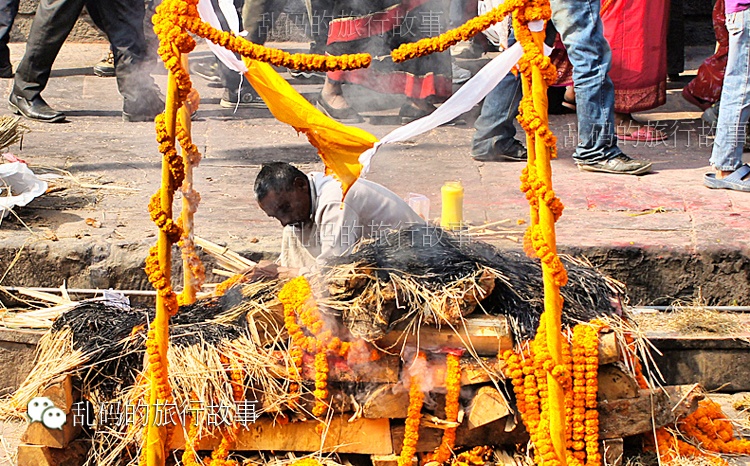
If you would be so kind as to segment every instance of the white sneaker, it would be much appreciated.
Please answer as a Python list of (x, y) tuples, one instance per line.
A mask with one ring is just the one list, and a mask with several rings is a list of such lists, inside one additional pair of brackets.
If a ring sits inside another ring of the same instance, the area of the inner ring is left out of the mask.
[(452, 64), (452, 80), (453, 84), (461, 84), (469, 80), (473, 76), (469, 70), (459, 67), (454, 61)]

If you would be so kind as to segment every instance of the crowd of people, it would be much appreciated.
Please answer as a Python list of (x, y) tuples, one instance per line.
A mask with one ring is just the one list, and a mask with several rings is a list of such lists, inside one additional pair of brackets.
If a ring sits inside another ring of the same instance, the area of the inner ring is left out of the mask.
[[(557, 68), (562, 107), (577, 114), (578, 142), (573, 158), (581, 171), (639, 175), (651, 172), (651, 162), (629, 158), (618, 146), (618, 141), (655, 142), (668, 137), (663, 131), (634, 119), (633, 114), (658, 107), (666, 102), (667, 78), (667, 43), (669, 24), (669, 0), (551, 0), (552, 18), (545, 33)], [(402, 95), (404, 103), (398, 111), (402, 125), (428, 115), (453, 93), (454, 85), (467, 81), (471, 73), (457, 66), (450, 52), (437, 53), (399, 63), (390, 60), (390, 52), (402, 44), (441, 33), (477, 14), (478, 2), (492, 6), (498, 0), (377, 0), (362, 2), (347, 0), (306, 0), (312, 53), (340, 54), (366, 52), (374, 57), (370, 68), (324, 74), (295, 72), (292, 76), (323, 81), (316, 105), (327, 116), (351, 125), (365, 121), (344, 95), (344, 86), (354, 83), (381, 93)], [(19, 0), (0, 0), (0, 77), (14, 79), (9, 99), (10, 109), (30, 119), (48, 122), (64, 121), (65, 115), (49, 106), (41, 95), (48, 81), (53, 61), (85, 5), (93, 21), (109, 38), (112, 54), (94, 67), (98, 76), (116, 76), (125, 121), (150, 121), (163, 107), (163, 100), (149, 73), (149, 49), (143, 24), (149, 10), (143, 0), (40, 0), (30, 31), (24, 55), (14, 74), (7, 45), (13, 21), (18, 11)], [(748, 28), (750, 0), (717, 0), (713, 20), (719, 47), (698, 70), (698, 74), (683, 90), (684, 99), (704, 111), (703, 118), (717, 127), (710, 163), (715, 170), (704, 177), (705, 186), (750, 192), (750, 167), (742, 162), (746, 126), (750, 117), (750, 38)], [(483, 101), (473, 137), (471, 155), (475, 161), (526, 161), (526, 147), (516, 138), (515, 119), (521, 94), (521, 80), (511, 73)], [(242, 77), (214, 59), (191, 62), (191, 72), (225, 88), (220, 104), (224, 107), (262, 107), (263, 101)], [(288, 0), (233, 0), (249, 39), (262, 45), (269, 36), (268, 16), (283, 9)], [(513, 31), (508, 28), (490, 39), (479, 36), (473, 41), (469, 53), (507, 47), (514, 40)]]

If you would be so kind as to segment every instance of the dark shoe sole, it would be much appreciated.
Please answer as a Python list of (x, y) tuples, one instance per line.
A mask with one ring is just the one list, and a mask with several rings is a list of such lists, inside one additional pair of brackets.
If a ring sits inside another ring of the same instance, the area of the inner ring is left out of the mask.
[(642, 167), (635, 170), (627, 171), (620, 171), (603, 168), (595, 165), (583, 164), (578, 164), (579, 171), (596, 172), (614, 174), (641, 175), (651, 172), (652, 163), (648, 163)]
[(265, 102), (242, 102), (238, 104), (236, 102), (232, 102), (228, 100), (221, 99), (219, 103), (220, 107), (225, 108), (249, 108), (262, 109), (267, 108)]
[(122, 118), (124, 122), (154, 122), (156, 116), (153, 117), (137, 115), (132, 115), (124, 113), (123, 112), (122, 117)]
[(57, 123), (65, 121), (66, 116), (63, 114), (51, 119), (44, 119), (34, 118), (24, 114), (16, 105), (11, 102), (8, 102), (8, 107), (13, 113), (17, 115), (21, 115), (30, 120), (37, 121), (45, 123)]
[(507, 155), (499, 154), (489, 156), (472, 156), (472, 160), (479, 162), (525, 162), (529, 159), (525, 158), (520, 158), (512, 157)]
[(117, 72), (113, 71), (107, 71), (101, 70), (94, 68), (93, 71), (96, 76), (101, 77), (115, 77)]
[(320, 111), (330, 118), (344, 124), (355, 124), (364, 122), (364, 118), (351, 108), (344, 110), (336, 109), (328, 105), (321, 97), (317, 100), (316, 106)]

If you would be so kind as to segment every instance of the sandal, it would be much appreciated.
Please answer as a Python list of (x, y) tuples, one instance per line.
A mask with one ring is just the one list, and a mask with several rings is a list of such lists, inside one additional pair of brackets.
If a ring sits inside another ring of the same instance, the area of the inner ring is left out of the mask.
[(658, 129), (646, 126), (642, 126), (636, 131), (629, 134), (621, 135), (617, 135), (618, 140), (625, 141), (632, 141), (648, 143), (651, 142), (657, 142), (665, 140), (668, 136)]
[(716, 173), (709, 173), (704, 176), (704, 185), (712, 189), (727, 189), (745, 192), (750, 192), (750, 167), (748, 164), (744, 164), (729, 175), (721, 179), (716, 178)]

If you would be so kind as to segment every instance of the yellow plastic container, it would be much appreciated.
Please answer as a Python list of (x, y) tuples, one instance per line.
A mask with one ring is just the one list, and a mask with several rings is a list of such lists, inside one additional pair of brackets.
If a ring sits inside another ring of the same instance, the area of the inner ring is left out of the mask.
[(451, 181), (445, 183), (441, 189), (442, 200), (441, 227), (448, 230), (459, 230), (463, 225), (463, 203), (464, 191), (463, 187), (459, 181)]

